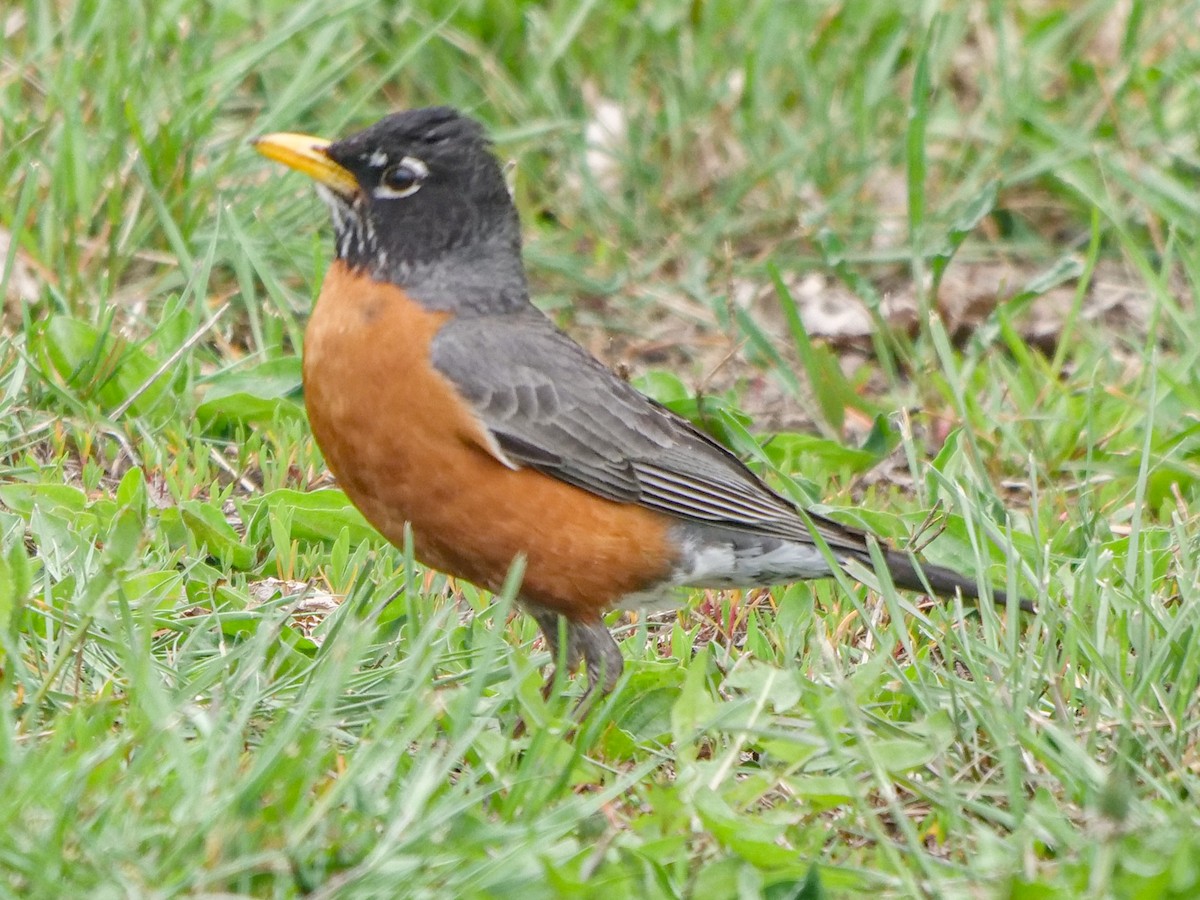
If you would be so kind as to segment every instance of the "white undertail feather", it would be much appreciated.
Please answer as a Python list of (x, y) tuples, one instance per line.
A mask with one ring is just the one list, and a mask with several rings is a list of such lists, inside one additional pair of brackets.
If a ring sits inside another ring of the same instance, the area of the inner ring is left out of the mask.
[(680, 588), (731, 589), (790, 583), (795, 581), (825, 577), (830, 574), (830, 566), (821, 551), (812, 544), (767, 539), (758, 541), (747, 535), (740, 547), (733, 541), (698, 540), (694, 537), (685, 537), (681, 542), (680, 559), (669, 580), (657, 589), (631, 594), (620, 599), (619, 606), (626, 609), (661, 610), (676, 608), (684, 598)]

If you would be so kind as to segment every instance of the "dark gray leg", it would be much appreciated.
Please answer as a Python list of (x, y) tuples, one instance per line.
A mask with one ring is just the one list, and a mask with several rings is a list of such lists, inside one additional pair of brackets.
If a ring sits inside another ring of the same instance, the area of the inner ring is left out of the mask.
[[(553, 611), (538, 607), (528, 607), (528, 610), (538, 624), (553, 657), (553, 666), (543, 686), (543, 699), (549, 698), (556, 680), (560, 662), (564, 663), (567, 676), (576, 670), (581, 660), (581, 649), (571, 637), (570, 623)], [(560, 656), (560, 626), (565, 624), (567, 640), (565, 658)]]
[(582, 710), (589, 699), (599, 699), (608, 694), (614, 689), (623, 671), (623, 658), (618, 645), (602, 621), (589, 622), (573, 622), (568, 624), (568, 634), (572, 645), (578, 647), (585, 663), (589, 682), (588, 688), (576, 708)]
[[(528, 607), (529, 612), (535, 618), (555, 658), (556, 669), (552, 670), (543, 688), (543, 696), (549, 698), (557, 676), (557, 667), (561, 659), (568, 673), (573, 672), (582, 661), (585, 666), (589, 685), (576, 707), (576, 714), (585, 711), (589, 702), (602, 697), (613, 690), (623, 671), (623, 659), (619, 647), (602, 621), (587, 622), (573, 621), (544, 608)], [(565, 653), (560, 653), (560, 629), (565, 625), (566, 640)]]

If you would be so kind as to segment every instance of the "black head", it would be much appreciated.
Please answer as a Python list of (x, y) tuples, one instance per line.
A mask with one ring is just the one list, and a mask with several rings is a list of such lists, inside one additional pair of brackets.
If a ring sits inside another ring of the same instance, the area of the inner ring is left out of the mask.
[(460, 281), (524, 292), (524, 276), (520, 256), (520, 225), (502, 172), (481, 125), (447, 106), (398, 112), (355, 134), (333, 143), (300, 135), (268, 135), (255, 143), (261, 153), (313, 176), (332, 213), (338, 257), (351, 267), (411, 289), (419, 288), (421, 282), (442, 284), (451, 270)]

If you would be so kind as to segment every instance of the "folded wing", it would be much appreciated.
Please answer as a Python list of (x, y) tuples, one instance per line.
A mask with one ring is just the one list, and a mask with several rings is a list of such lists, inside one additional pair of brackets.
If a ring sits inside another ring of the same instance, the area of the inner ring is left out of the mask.
[[(645, 397), (599, 363), (539, 313), (530, 311), (499, 317), (451, 319), (432, 343), (432, 363), (467, 399), (505, 457), (515, 465), (531, 467), (610, 500), (643, 505), (674, 517), (793, 541), (812, 542), (811, 532), (790, 501), (775, 492), (733, 455), (686, 420)], [(841, 524), (809, 514), (831, 548), (865, 552), (866, 536)]]

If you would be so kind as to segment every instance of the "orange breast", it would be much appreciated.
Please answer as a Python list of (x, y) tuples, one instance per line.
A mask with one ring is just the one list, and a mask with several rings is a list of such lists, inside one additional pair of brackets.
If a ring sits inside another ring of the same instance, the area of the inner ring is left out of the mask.
[(427, 310), (400, 289), (351, 272), (339, 260), (330, 269), (306, 332), (304, 359), (305, 400), (314, 435), (340, 485), (364, 515), (391, 542), (402, 546), (405, 521), (412, 524), (416, 555), (423, 563), (493, 590), (500, 588), (517, 553), (526, 555), (526, 568), (521, 594), (526, 600), (576, 619), (592, 619), (627, 594), (653, 587), (670, 573), (676, 556), (667, 536), (668, 519), (642, 507), (609, 501), (530, 469), (510, 470), (490, 453), (482, 424), (429, 362), (430, 341), (451, 315)]

